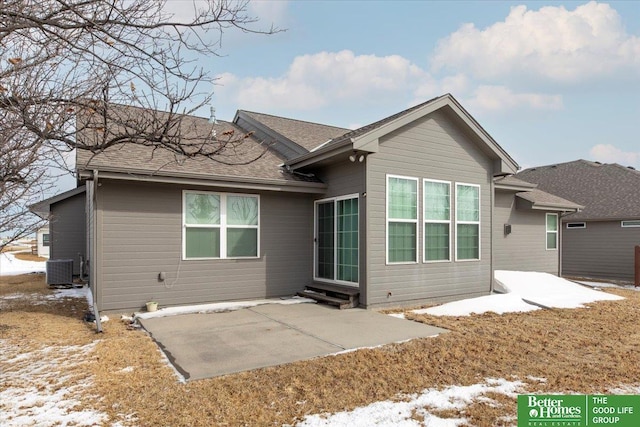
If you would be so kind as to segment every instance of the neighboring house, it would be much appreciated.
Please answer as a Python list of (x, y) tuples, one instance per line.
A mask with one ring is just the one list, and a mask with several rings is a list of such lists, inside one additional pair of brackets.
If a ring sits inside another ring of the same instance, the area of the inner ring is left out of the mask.
[(517, 173), (517, 178), (537, 184), (539, 188), (570, 199), (584, 206), (580, 212), (561, 217), (564, 233), (562, 256), (562, 275), (629, 281), (634, 281), (634, 246), (640, 245), (640, 173), (634, 169), (615, 164), (604, 164), (582, 160), (532, 168)]
[[(77, 149), (77, 174), (86, 187), (90, 277), (99, 310), (138, 309), (152, 299), (166, 305), (289, 296), (315, 284), (328, 284), (356, 294), (362, 307), (380, 307), (459, 299), (491, 293), (494, 269), (536, 269), (557, 273), (560, 231), (551, 224), (560, 211), (577, 211), (577, 205), (535, 189), (533, 185), (503, 177), (517, 172), (518, 165), (451, 95), (444, 95), (356, 130), (346, 129), (240, 110), (232, 122), (208, 123), (206, 119), (184, 118), (191, 137), (215, 144), (218, 136), (252, 134), (230, 155), (222, 153), (222, 162), (184, 158), (162, 150), (129, 144), (109, 148), (96, 154)], [(76, 137), (88, 144), (101, 130), (85, 130)], [(504, 235), (505, 224), (511, 225), (511, 234)]]
[(50, 236), (49, 227), (45, 226), (38, 229), (36, 233), (37, 255), (44, 258), (49, 258), (50, 252)]
[(85, 223), (85, 186), (83, 185), (75, 189), (60, 194), (30, 206), (30, 210), (49, 222), (49, 258), (52, 260), (73, 259), (73, 275), (80, 275), (82, 264), (86, 261), (87, 233)]

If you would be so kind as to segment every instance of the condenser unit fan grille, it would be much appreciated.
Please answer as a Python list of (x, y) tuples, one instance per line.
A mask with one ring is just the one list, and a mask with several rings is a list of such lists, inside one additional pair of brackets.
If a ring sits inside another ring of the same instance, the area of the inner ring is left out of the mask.
[(48, 260), (46, 263), (46, 280), (48, 285), (71, 285), (73, 282), (73, 259), (62, 259), (60, 260)]

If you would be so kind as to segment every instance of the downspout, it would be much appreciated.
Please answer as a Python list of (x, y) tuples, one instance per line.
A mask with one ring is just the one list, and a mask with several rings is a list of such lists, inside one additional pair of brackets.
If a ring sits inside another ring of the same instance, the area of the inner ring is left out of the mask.
[(494, 293), (494, 278), (495, 276), (494, 269), (494, 219), (495, 211), (494, 213), (495, 195), (495, 184), (492, 178), (490, 186), (491, 190), (490, 199), (491, 202), (490, 207), (490, 243), (491, 247), (490, 252), (490, 290), (489, 288), (490, 293)]
[(578, 211), (564, 211), (559, 213), (558, 220), (558, 236), (559, 244), (558, 242), (559, 247), (558, 254), (558, 277), (562, 277), (562, 265), (563, 237), (563, 233), (562, 218), (565, 216), (570, 215)]
[(93, 208), (92, 212), (93, 230), (92, 241), (91, 245), (92, 245), (93, 258), (91, 262), (91, 268), (94, 269), (93, 279), (94, 279), (92, 296), (93, 302), (93, 308), (96, 325), (96, 332), (100, 333), (103, 332), (97, 301), (97, 288), (98, 284), (97, 273), (97, 264), (96, 260), (97, 256), (97, 214), (97, 209), (98, 177), (98, 170), (93, 170), (93, 182), (94, 180), (92, 198)]

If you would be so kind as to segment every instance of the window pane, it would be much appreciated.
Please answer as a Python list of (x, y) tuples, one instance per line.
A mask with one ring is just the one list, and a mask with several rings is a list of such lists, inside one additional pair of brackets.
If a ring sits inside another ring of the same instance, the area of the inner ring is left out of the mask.
[(43, 234), (43, 247), (47, 247), (50, 246), (50, 235), (48, 234)]
[(229, 228), (227, 231), (227, 257), (257, 257), (257, 246), (258, 230), (254, 228), (245, 229), (245, 228), (237, 229), (239, 228)]
[(227, 198), (227, 224), (232, 225), (258, 225), (258, 198), (249, 196), (233, 196), (229, 195)]
[(548, 232), (547, 235), (547, 249), (557, 249), (557, 233), (555, 232)]
[(358, 198), (342, 200), (337, 202), (338, 215), (337, 222), (337, 238), (338, 244), (337, 248), (338, 254), (338, 267), (336, 279), (352, 282), (358, 282), (358, 267), (359, 263), (358, 252)]
[(456, 208), (457, 216), (457, 221), (480, 221), (479, 208), (479, 187), (460, 185), (457, 187)]
[(217, 228), (186, 228), (186, 258), (216, 258), (220, 257), (220, 230)]
[(448, 183), (442, 183), (425, 181), (424, 185), (425, 201), (424, 199), (425, 220), (450, 220), (450, 187)]
[(417, 181), (407, 179), (390, 177), (388, 180), (388, 195), (389, 201), (388, 212), (389, 218), (398, 219), (417, 219)]
[(479, 225), (475, 224), (457, 224), (457, 259), (463, 260), (466, 259), (479, 259)]
[(416, 248), (416, 223), (399, 223), (389, 222), (388, 226), (389, 230), (388, 243), (388, 258), (389, 262), (415, 262), (417, 253)]
[(220, 195), (208, 194), (186, 193), (186, 207), (185, 220), (187, 224), (220, 224)]
[(553, 214), (549, 214), (546, 216), (547, 222), (547, 231), (557, 231), (558, 229), (558, 220), (557, 215)]
[(445, 260), (449, 260), (450, 251), (449, 250), (449, 224), (437, 223), (427, 223), (425, 226), (425, 261)]

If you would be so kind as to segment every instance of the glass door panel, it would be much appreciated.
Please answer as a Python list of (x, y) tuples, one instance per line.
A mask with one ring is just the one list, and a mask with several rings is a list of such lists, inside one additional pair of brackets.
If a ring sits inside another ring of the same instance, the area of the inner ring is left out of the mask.
[(337, 269), (336, 280), (343, 281), (358, 283), (358, 267), (359, 263), (358, 250), (358, 198), (337, 201)]
[(335, 241), (334, 237), (335, 227), (335, 204), (333, 201), (317, 203), (316, 207), (317, 235), (316, 272), (317, 277), (332, 280), (334, 279), (335, 253)]

